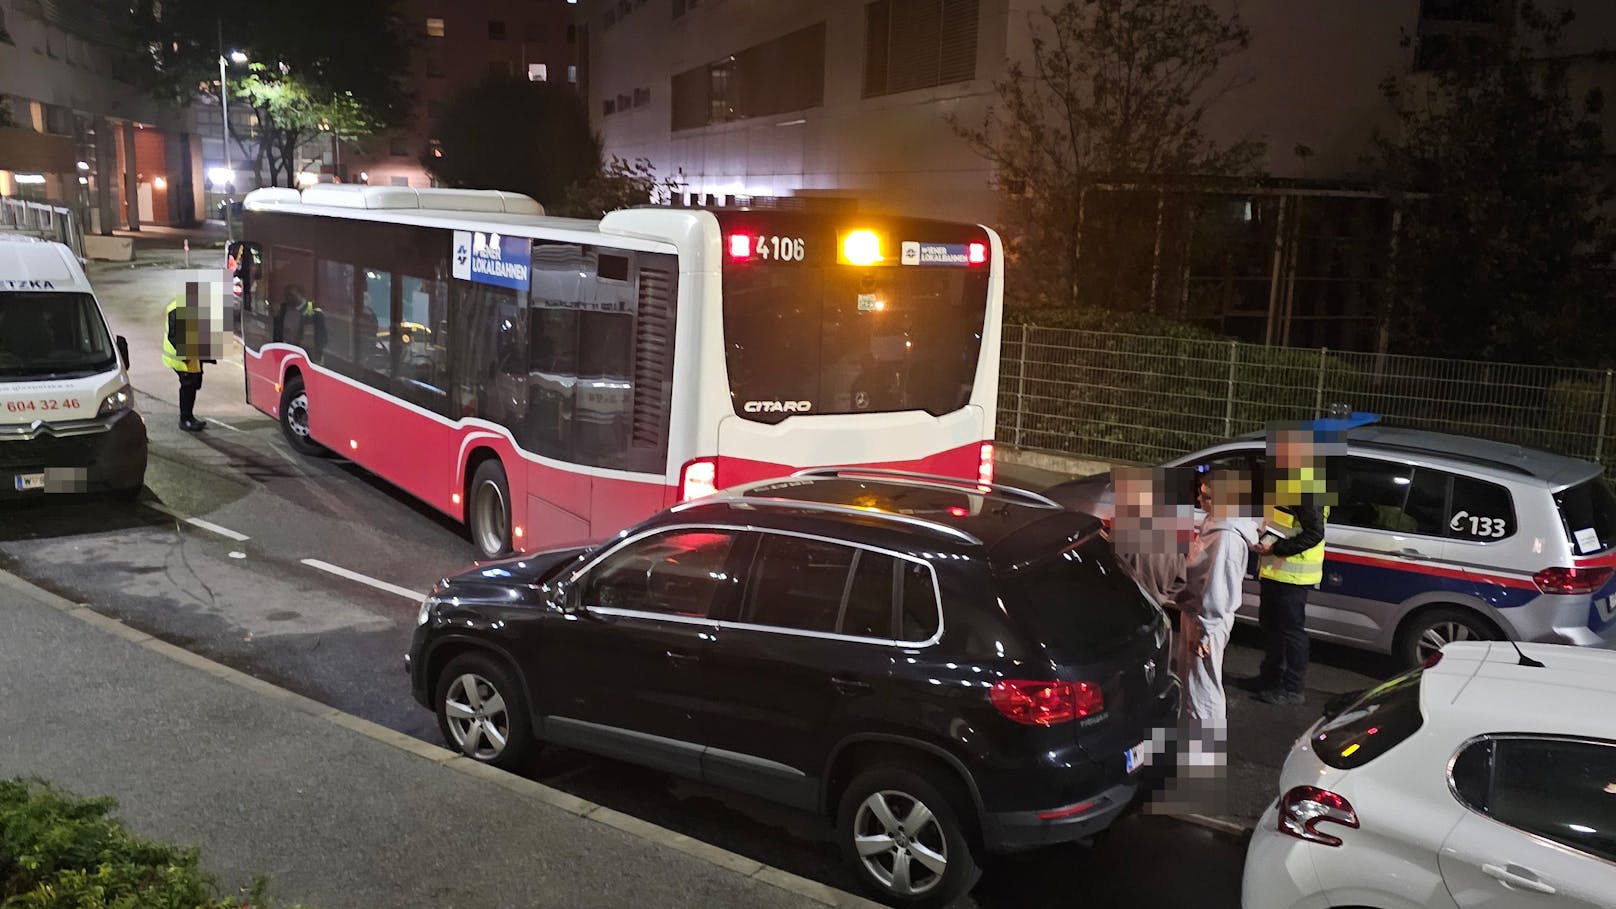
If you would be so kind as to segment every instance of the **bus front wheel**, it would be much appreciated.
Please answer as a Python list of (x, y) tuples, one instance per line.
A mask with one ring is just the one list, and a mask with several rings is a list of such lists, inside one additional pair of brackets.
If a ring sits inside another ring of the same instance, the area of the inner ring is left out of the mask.
[(305, 455), (317, 455), (324, 451), (323, 447), (311, 437), (309, 425), (309, 399), (302, 377), (295, 374), (286, 380), (280, 397), (279, 414), (283, 435), (294, 450)]
[(497, 558), (511, 553), (512, 515), (511, 499), (506, 472), (498, 459), (490, 459), (480, 464), (474, 474), (470, 489), (468, 516), (468, 527), (472, 540), (484, 558)]

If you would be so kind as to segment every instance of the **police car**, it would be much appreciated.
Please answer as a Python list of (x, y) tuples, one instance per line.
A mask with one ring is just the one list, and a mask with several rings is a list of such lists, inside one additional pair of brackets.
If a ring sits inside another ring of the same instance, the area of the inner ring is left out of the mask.
[(23, 236), (0, 236), (0, 497), (30, 496), (54, 492), (104, 491), (132, 499), (142, 488), (147, 459), (147, 434), (143, 418), (136, 408), (127, 372), (127, 342), (121, 337), (114, 339), (90, 285), (75, 255), (64, 245)]
[[(1451, 641), (1502, 639), (1616, 648), (1616, 499), (1599, 464), (1504, 443), (1428, 431), (1366, 425), (1348, 430), (1345, 455), (1331, 458), (1331, 484), (1336, 501), (1328, 513), (1323, 581), (1307, 602), (1307, 628), (1312, 637), (1392, 654), (1405, 666), (1418, 665)], [(1266, 434), (1255, 432), (1163, 464), (1167, 468), (1266, 470)], [(1099, 477), (1059, 485), (1045, 493), (1068, 507), (1103, 515), (1110, 509), (1110, 492)], [(1256, 622), (1259, 585), (1249, 578), (1238, 620)]]

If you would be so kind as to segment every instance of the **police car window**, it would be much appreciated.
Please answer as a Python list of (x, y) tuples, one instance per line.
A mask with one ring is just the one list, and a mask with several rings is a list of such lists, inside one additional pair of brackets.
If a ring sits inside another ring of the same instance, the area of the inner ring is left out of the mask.
[(1420, 532), (1418, 520), (1405, 511), (1413, 470), (1409, 465), (1364, 458), (1347, 458), (1341, 470), (1342, 487), (1338, 493), (1338, 504), (1330, 509), (1328, 523), (1407, 533)]
[(1451, 475), (1442, 471), (1425, 468), (1415, 468), (1403, 512), (1414, 523), (1412, 532), (1436, 536), (1443, 536), (1446, 521), (1448, 497)]
[(1448, 536), (1460, 539), (1479, 541), (1502, 539), (1513, 535), (1516, 529), (1511, 497), (1507, 489), (1499, 485), (1464, 476), (1454, 476), (1451, 510), (1445, 520)]

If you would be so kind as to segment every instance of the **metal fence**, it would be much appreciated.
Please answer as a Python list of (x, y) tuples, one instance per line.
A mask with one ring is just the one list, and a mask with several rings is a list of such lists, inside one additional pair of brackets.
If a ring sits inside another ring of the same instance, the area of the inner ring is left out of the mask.
[(1383, 424), (1485, 437), (1598, 461), (1616, 475), (1616, 421), (1612, 420), (1613, 371), (1275, 347), (1229, 341), (1210, 341), (1009, 325), (1003, 331), (998, 438), (1019, 447), (1116, 462), (1155, 463), (1276, 421), (1313, 419), (1334, 401), (1381, 415)]
[(43, 203), (12, 198), (0, 198), (0, 230), (14, 230), (64, 243), (82, 260), (84, 255), (82, 231), (72, 209)]

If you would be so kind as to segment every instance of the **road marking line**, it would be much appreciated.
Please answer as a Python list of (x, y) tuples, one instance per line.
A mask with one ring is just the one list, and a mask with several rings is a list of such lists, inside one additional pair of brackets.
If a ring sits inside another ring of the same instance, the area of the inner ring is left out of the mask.
[(418, 603), (425, 598), (425, 594), (372, 578), (366, 575), (319, 560), (306, 558), (299, 561), (303, 564), (387, 592), (410, 599)]
[(252, 537), (199, 518), (191, 517), (180, 514), (158, 503), (146, 502), (147, 507), (180, 521), (238, 542), (248, 541)]

